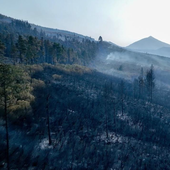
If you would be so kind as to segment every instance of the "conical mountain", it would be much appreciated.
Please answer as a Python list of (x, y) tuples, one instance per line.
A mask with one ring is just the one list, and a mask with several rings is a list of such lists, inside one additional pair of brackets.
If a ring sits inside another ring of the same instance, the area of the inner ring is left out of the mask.
[(164, 47), (170, 47), (170, 44), (168, 44), (157, 39), (151, 36), (148, 37), (143, 39), (142, 39), (133, 43), (126, 47), (129, 49), (131, 49), (137, 51), (149, 52), (150, 51), (157, 50)]

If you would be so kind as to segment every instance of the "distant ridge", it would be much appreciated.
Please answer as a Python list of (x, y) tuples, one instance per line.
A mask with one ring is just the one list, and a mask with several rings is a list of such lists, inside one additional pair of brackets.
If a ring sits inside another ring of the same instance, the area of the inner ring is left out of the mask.
[[(76, 39), (80, 41), (84, 40), (82, 39), (93, 41), (95, 41), (95, 39), (88, 36), (84, 36), (84, 35), (69, 31), (63, 30), (52, 28), (45, 27), (29, 23), (31, 25), (32, 29), (36, 28), (38, 32), (42, 32), (41, 31), (45, 32), (45, 34), (51, 37), (52, 37), (56, 36), (57, 38), (62, 40), (65, 41), (66, 39), (69, 40)], [(18, 20), (20, 19), (16, 19), (0, 14), (0, 23), (6, 23), (6, 24), (10, 23), (14, 20)], [(27, 22), (29, 21), (24, 21)], [(20, 21), (22, 21), (21, 19)]]
[(160, 55), (163, 56), (170, 57), (170, 52), (169, 47), (170, 49), (170, 44), (168, 44), (157, 39), (151, 36), (150, 36), (146, 38), (144, 38), (142, 39), (133, 43), (126, 47), (128, 49), (139, 52), (146, 52), (152, 54)]
[(133, 43), (128, 46), (127, 47), (127, 48), (140, 51), (146, 51), (146, 53), (149, 49), (149, 51), (152, 50), (157, 50), (164, 47), (170, 47), (170, 44), (168, 44), (157, 39), (151, 36), (150, 36), (146, 38), (144, 38), (142, 39)]
[(49, 36), (54, 37), (52, 36), (57, 36), (61, 38), (63, 40), (65, 40), (65, 36), (67, 36), (69, 38), (77, 38), (82, 40), (83, 39), (87, 39), (91, 41), (95, 41), (94, 39), (88, 36), (86, 36), (73, 32), (69, 32), (71, 31), (57, 29), (45, 27), (33, 24), (31, 24), (31, 26), (34, 30), (35, 27), (39, 32), (43, 31)]

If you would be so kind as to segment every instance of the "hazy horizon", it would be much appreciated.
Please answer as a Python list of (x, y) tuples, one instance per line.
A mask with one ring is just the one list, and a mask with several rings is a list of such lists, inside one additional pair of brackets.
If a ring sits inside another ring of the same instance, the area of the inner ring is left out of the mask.
[(118, 45), (123, 46), (127, 46), (134, 42), (146, 37), (152, 36), (159, 40), (170, 44), (169, 34), (170, 26), (167, 22), (170, 12), (168, 8), (169, 0), (156, 1), (152, 0), (148, 1), (144, 0), (109, 0), (104, 2), (100, 0), (86, 1), (81, 1), (75, 0), (71, 1), (52, 0), (48, 1), (42, 0), (35, 0), (37, 1), (30, 0), (29, 2), (20, 0), (15, 1), (9, 0), (0, 0), (1, 5), (0, 8), (0, 13), (7, 16), (18, 19), (25, 20), (31, 23), (42, 26), (57, 29), (65, 30), (77, 33), (94, 38), (97, 40), (99, 36), (103, 36), (103, 40), (110, 41)]

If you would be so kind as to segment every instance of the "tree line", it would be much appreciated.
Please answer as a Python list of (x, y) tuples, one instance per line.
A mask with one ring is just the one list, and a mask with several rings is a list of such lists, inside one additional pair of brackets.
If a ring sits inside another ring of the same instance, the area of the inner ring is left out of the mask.
[[(81, 64), (85, 65), (89, 63), (95, 56), (98, 48), (98, 43), (89, 40), (85, 37), (80, 41), (78, 37), (74, 37), (70, 38), (64, 35), (65, 40), (61, 40), (57, 35), (52, 37), (48, 35), (43, 31), (39, 31), (31, 26), (27, 21), (15, 20), (12, 19), (11, 22), (2, 22), (0, 25), (0, 39), (1, 43), (5, 46), (5, 56), (9, 58), (14, 60), (14, 62), (27, 63), (31, 64), (32, 63), (41, 63), (46, 62), (52, 64), (58, 63), (71, 64)], [(7, 18), (0, 14), (0, 18), (9, 20)]]
[(8, 43), (2, 43), (2, 39), (0, 42), (1, 46), (3, 45), (4, 47), (4, 55), (8, 58), (15, 64), (19, 63), (26, 64), (30, 64), (47, 63), (54, 64), (59, 63), (70, 64), (77, 63), (81, 63), (81, 62), (76, 53), (73, 49), (67, 49), (65, 48), (61, 45), (57, 43), (53, 43), (48, 40), (44, 40), (42, 37), (40, 41), (38, 38), (31, 36), (24, 37), (20, 35), (19, 35), (17, 40), (16, 42), (12, 40), (10, 42), (9, 37), (5, 37), (9, 40), (6, 41)]

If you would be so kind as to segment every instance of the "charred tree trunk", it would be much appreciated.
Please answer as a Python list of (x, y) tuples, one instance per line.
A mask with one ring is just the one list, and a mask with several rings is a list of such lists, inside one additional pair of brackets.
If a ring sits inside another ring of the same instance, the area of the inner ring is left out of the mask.
[(53, 144), (52, 143), (51, 137), (50, 126), (50, 121), (49, 108), (49, 100), (50, 96), (48, 93), (46, 100), (47, 104), (46, 105), (46, 109), (47, 119), (47, 123), (48, 135), (49, 145)]
[(5, 121), (6, 135), (6, 157), (7, 165), (7, 169), (10, 170), (9, 161), (9, 137), (8, 122), (8, 118), (7, 105), (7, 101), (6, 88), (4, 84), (4, 94), (5, 92), (4, 99), (4, 107), (5, 117)]

